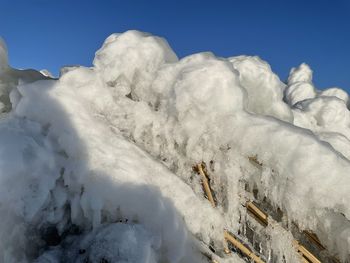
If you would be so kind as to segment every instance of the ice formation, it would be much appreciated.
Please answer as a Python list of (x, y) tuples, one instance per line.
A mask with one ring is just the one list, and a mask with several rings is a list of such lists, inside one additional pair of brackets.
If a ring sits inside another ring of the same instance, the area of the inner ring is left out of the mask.
[[(48, 71), (18, 70), (9, 67), (5, 43), (0, 42), (0, 194), (0, 262), (138, 262), (208, 262), (209, 247), (215, 247), (214, 258), (219, 262), (245, 262), (236, 255), (226, 256), (220, 252), (224, 249), (223, 230), (228, 229), (234, 233), (239, 231), (243, 208), (239, 197), (245, 195), (243, 182), (256, 187), (260, 195), (287, 214), (289, 222), (297, 222), (299, 228), (313, 231), (334, 255), (344, 262), (349, 259), (350, 243), (350, 208), (349, 201), (350, 179), (350, 119), (347, 93), (337, 87), (319, 91), (313, 86), (311, 70), (305, 63), (292, 70), (286, 84), (281, 81), (268, 64), (257, 57), (241, 56), (225, 59), (216, 57), (211, 53), (200, 53), (179, 59), (164, 39), (136, 31), (128, 31), (122, 34), (112, 34), (97, 52), (91, 68), (76, 66), (62, 69), (59, 79), (53, 79)], [(293, 247), (291, 234), (270, 226), (267, 230), (272, 238), (270, 245), (279, 261), (298, 262), (300, 257)], [(205, 162), (211, 174), (211, 183), (218, 207), (213, 208), (203, 194), (200, 179), (192, 169), (193, 164)], [(260, 170), (250, 164), (248, 157), (253, 157), (263, 166)]]

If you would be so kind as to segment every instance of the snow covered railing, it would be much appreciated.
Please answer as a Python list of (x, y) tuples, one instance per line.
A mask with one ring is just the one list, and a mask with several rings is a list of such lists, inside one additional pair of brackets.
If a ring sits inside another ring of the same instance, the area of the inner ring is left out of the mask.
[[(278, 224), (282, 226), (285, 230), (291, 232), (295, 239), (293, 243), (296, 248), (298, 252), (302, 257), (302, 262), (309, 262), (313, 263), (328, 262), (341, 263), (338, 259), (330, 254), (329, 253), (324, 245), (320, 241), (316, 234), (307, 230), (300, 230), (298, 226), (295, 222), (292, 222), (294, 229), (284, 226), (280, 224), (279, 220), (275, 220), (264, 211), (254, 202), (248, 201), (246, 206), (249, 213), (248, 214), (252, 215), (257, 221), (265, 227), (268, 225), (268, 220), (273, 221), (273, 224)], [(248, 159), (252, 165), (261, 170), (264, 164), (259, 161), (257, 155), (252, 157), (248, 157)], [(307, 240), (309, 242), (305, 242), (316, 246), (318, 251), (315, 250), (315, 248), (309, 249), (302, 245), (299, 239)], [(323, 260), (318, 259), (310, 250), (313, 250), (320, 255), (323, 251)], [(295, 238), (296, 231), (299, 233), (297, 238)]]
[[(268, 215), (257, 206), (254, 202), (250, 201), (248, 201), (246, 205), (247, 211), (260, 223), (265, 227), (268, 225)], [(316, 258), (318, 257), (315, 256), (307, 249), (296, 240), (294, 240), (294, 244), (298, 251), (302, 256), (303, 258), (309, 260), (304, 262), (320, 263), (321, 261)], [(304, 233), (308, 236), (310, 240), (323, 250), (325, 248), (320, 242), (318, 238), (315, 234), (308, 231), (304, 231)]]
[[(256, 255), (247, 247), (241, 242), (232, 234), (226, 230), (224, 230), (224, 237), (227, 242), (228, 242), (240, 251), (246, 256), (252, 260), (257, 263), (265, 263), (260, 257)], [(203, 189), (207, 198), (214, 208), (215, 206), (216, 208), (215, 200), (214, 200), (212, 191), (210, 185), (209, 181), (209, 177), (206, 171), (204, 163), (201, 163), (194, 166), (193, 169), (201, 176), (202, 180)], [(216, 263), (215, 259), (211, 262)], [(227, 251), (224, 252), (228, 253)]]
[[(250, 201), (248, 201), (246, 205), (248, 212), (260, 223), (265, 227), (268, 225), (268, 215), (259, 208), (254, 202)], [(294, 240), (294, 244), (297, 249), (297, 251), (301, 254), (303, 263), (304, 262), (321, 263), (321, 261), (315, 256), (306, 248), (302, 245), (296, 240)], [(313, 235), (316, 243), (316, 239), (318, 240), (318, 239), (316, 235), (309, 232), (308, 233), (309, 235)], [(319, 241), (318, 241), (318, 245), (320, 244)]]
[[(253, 201), (249, 200), (244, 204), (248, 214), (264, 227), (266, 227), (270, 224), (280, 224), (276, 221), (260, 208), (258, 204)], [(243, 255), (257, 263), (264, 263), (261, 257), (257, 255), (248, 247), (244, 244), (236, 237), (233, 234), (226, 230), (224, 230), (224, 238), (226, 242), (230, 244), (236, 249), (240, 251)], [(194, 166), (193, 169), (201, 176), (202, 180), (202, 184), (204, 192), (207, 198), (213, 207), (216, 207), (216, 202), (214, 198), (214, 194), (210, 186), (210, 178), (207, 172), (205, 163), (202, 162)], [(321, 263), (321, 261), (308, 249), (303, 245), (296, 239), (294, 239), (293, 244), (301, 257), (301, 262), (306, 263)], [(308, 231), (302, 231), (308, 238), (312, 242), (321, 250), (325, 250), (325, 247), (321, 243), (318, 238), (315, 234)], [(256, 167), (260, 168), (264, 165), (258, 161), (256, 157), (248, 157), (249, 161)], [(333, 258), (331, 259), (335, 262), (339, 262), (337, 259)], [(213, 260), (212, 262), (218, 262)]]

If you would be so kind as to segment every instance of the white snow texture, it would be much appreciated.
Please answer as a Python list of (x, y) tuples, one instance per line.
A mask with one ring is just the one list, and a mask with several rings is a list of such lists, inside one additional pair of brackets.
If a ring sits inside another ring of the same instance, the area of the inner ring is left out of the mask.
[[(0, 226), (0, 262), (131, 262), (140, 263), (163, 262), (209, 262), (203, 254), (210, 244), (221, 250), (224, 245), (223, 230), (237, 231), (239, 227), (240, 193), (244, 191), (240, 182), (246, 181), (256, 185), (272, 204), (286, 212), (290, 220), (298, 222), (300, 228), (314, 231), (325, 245), (343, 260), (349, 258), (350, 244), (350, 118), (347, 93), (337, 87), (319, 91), (313, 86), (311, 69), (305, 63), (291, 70), (287, 83), (282, 82), (266, 62), (257, 57), (244, 56), (219, 58), (210, 53), (199, 53), (179, 59), (164, 39), (137, 31), (129, 31), (111, 35), (97, 52), (92, 67), (68, 67), (62, 69), (59, 79), (53, 79), (49, 71), (17, 70), (9, 67), (5, 43), (0, 41)], [(192, 165), (203, 162), (212, 164), (211, 182), (219, 207), (213, 208), (203, 194), (200, 179), (192, 170)], [(254, 172), (248, 160), (248, 156), (255, 156), (264, 165), (262, 174)], [(228, 262), (224, 255), (218, 254), (220, 262)], [(283, 253), (292, 248), (280, 245)], [(232, 262), (242, 261), (237, 256)]]

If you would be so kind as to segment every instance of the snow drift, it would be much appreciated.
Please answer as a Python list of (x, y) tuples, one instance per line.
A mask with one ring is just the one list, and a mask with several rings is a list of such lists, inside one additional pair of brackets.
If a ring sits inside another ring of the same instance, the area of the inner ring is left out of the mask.
[[(49, 73), (12, 69), (8, 64), (6, 46), (0, 42), (0, 187), (0, 262), (208, 262), (204, 254), (209, 245), (220, 251), (224, 248), (223, 229), (238, 232), (241, 206), (238, 196), (243, 195), (242, 181), (252, 183), (272, 204), (288, 214), (289, 220), (298, 222), (300, 228), (314, 231), (324, 244), (342, 260), (349, 259), (350, 243), (350, 208), (349, 204), (350, 176), (350, 119), (347, 93), (337, 87), (319, 91), (313, 86), (311, 69), (305, 64), (291, 70), (287, 83), (282, 82), (266, 62), (257, 57), (239, 56), (226, 59), (216, 57), (211, 53), (194, 54), (179, 60), (164, 39), (136, 31), (130, 31), (111, 35), (97, 52), (92, 67), (72, 67), (62, 69), (60, 79), (52, 79)], [(203, 195), (200, 180), (191, 169), (193, 165), (201, 162), (211, 165), (212, 187), (216, 194), (218, 208), (213, 208)], [(298, 260), (288, 237), (284, 237), (283, 245), (272, 241), (272, 245), (290, 263)], [(255, 156), (263, 165), (261, 173), (249, 164), (249, 156)], [(219, 251), (216, 256), (222, 262), (239, 262), (239, 257), (226, 257)], [(271, 229), (273, 235), (278, 236), (277, 230)]]

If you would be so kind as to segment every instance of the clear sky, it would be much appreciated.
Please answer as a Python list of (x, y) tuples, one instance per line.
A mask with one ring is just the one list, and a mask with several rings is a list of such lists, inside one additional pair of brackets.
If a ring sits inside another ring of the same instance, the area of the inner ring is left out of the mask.
[(106, 37), (112, 33), (135, 29), (165, 37), (180, 58), (196, 52), (211, 51), (217, 55), (225, 57), (244, 54), (249, 55), (258, 55), (269, 63), (283, 81), (287, 78), (290, 68), (304, 62), (310, 65), (314, 72), (314, 82), (319, 89), (337, 85), (350, 92), (350, 0), (296, 0), (292, 1), (276, 0), (233, 0), (229, 1), (162, 0), (158, 1), (112, 0), (0, 0), (0, 34), (8, 44), (11, 65), (18, 68), (26, 68), (47, 69), (57, 75), (60, 66), (76, 64), (90, 66), (95, 52), (101, 45)]

